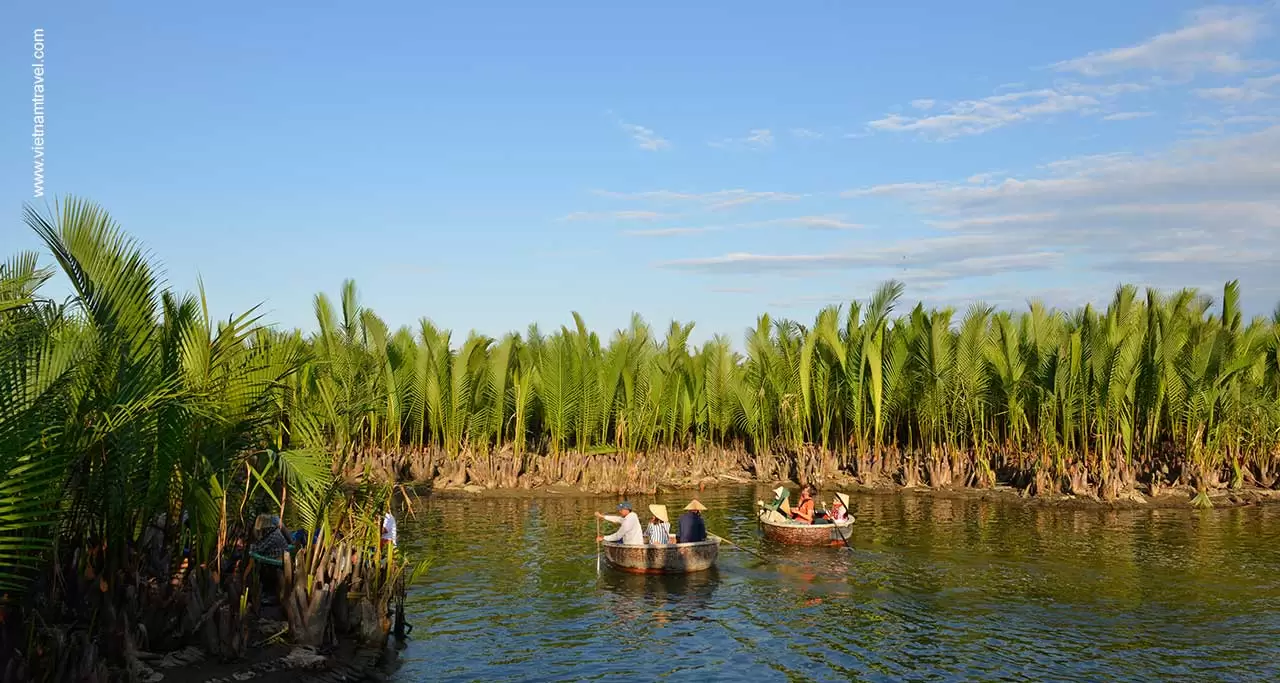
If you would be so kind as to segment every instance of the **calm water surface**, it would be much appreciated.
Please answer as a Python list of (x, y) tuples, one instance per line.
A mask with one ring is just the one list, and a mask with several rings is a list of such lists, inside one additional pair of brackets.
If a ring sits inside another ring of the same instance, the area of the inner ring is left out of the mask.
[[(398, 681), (723, 680), (784, 681), (929, 681), (1280, 680), (1280, 508), (1255, 508), (1209, 511), (1079, 511), (1034, 509), (1008, 504), (891, 495), (855, 497), (851, 506), (858, 518), (851, 549), (800, 549), (775, 546), (761, 539), (752, 516), (754, 501), (768, 491), (746, 487), (703, 492), (709, 530), (768, 556), (768, 562), (723, 545), (715, 571), (678, 577), (635, 576), (597, 569), (594, 510), (610, 511), (617, 498), (490, 499), (425, 497), (399, 515), (401, 546), (436, 558), (430, 577), (410, 591), (407, 610), (416, 630), (401, 655)], [(688, 496), (665, 494), (659, 499), (634, 497), (637, 510), (654, 501), (678, 511)]]

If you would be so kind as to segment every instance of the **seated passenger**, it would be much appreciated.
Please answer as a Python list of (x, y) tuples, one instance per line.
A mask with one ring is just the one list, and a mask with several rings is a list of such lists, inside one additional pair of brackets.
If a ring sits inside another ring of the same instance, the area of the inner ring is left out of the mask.
[(678, 520), (678, 543), (685, 543), (702, 542), (707, 540), (707, 533), (704, 519), (700, 513), (706, 509), (698, 500), (694, 499), (686, 506), (685, 511)]
[(801, 488), (800, 501), (798, 505), (791, 513), (792, 520), (808, 524), (812, 524), (814, 520), (814, 496), (817, 488), (810, 484)]
[(652, 514), (652, 518), (646, 529), (646, 536), (649, 543), (657, 545), (664, 545), (671, 543), (670, 534), (670, 525), (668, 519), (668, 513), (665, 505), (657, 504), (650, 504), (649, 508)]
[(843, 522), (849, 519), (848, 506), (848, 495), (843, 493), (836, 493), (835, 498), (831, 505), (830, 516), (833, 521), (837, 523)]
[(774, 499), (771, 503), (766, 504), (762, 501), (758, 501), (758, 505), (761, 517), (764, 521), (775, 523), (782, 523), (786, 521), (790, 510), (787, 502), (789, 497), (789, 493), (785, 487), (780, 486), (773, 490)]

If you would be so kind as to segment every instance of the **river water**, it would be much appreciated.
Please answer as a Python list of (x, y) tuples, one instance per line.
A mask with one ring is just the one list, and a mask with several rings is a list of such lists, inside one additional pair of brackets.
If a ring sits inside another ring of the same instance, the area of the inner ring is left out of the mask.
[[(997, 502), (904, 495), (854, 496), (851, 507), (857, 519), (851, 549), (778, 547), (761, 539), (752, 515), (755, 499), (769, 496), (763, 488), (742, 487), (702, 492), (709, 530), (768, 557), (767, 561), (722, 545), (717, 569), (679, 577), (628, 575), (597, 567), (594, 510), (612, 512), (616, 497), (474, 498), (424, 496), (398, 515), (401, 547), (436, 560), (428, 578), (411, 588), (406, 610), (415, 629), (400, 656), (397, 681), (728, 680), (777, 681), (927, 681), (1280, 680), (1280, 508), (1116, 511), (1047, 509)], [(688, 500), (688, 493), (631, 499), (644, 516), (649, 502), (664, 502), (676, 514)]]

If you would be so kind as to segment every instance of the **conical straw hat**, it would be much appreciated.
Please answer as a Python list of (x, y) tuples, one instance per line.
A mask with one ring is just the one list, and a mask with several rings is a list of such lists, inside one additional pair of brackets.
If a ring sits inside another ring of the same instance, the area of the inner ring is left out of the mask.
[(780, 486), (772, 491), (776, 497), (781, 497), (788, 494), (787, 488)]
[(696, 511), (705, 511), (706, 509), (698, 500), (694, 499), (684, 508), (685, 510)]
[(848, 508), (849, 502), (849, 496), (844, 493), (835, 493), (836, 497), (841, 501), (844, 507)]
[(661, 504), (650, 504), (649, 509), (653, 515), (663, 522), (669, 522), (668, 512), (666, 506)]

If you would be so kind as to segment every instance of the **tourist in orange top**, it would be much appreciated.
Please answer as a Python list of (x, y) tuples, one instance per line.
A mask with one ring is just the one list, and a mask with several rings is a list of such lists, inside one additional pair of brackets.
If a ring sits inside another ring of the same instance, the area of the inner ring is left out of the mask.
[(814, 512), (816, 488), (811, 483), (801, 488), (800, 495), (800, 501), (796, 508), (792, 511), (792, 519), (801, 522), (812, 525), (814, 517)]

